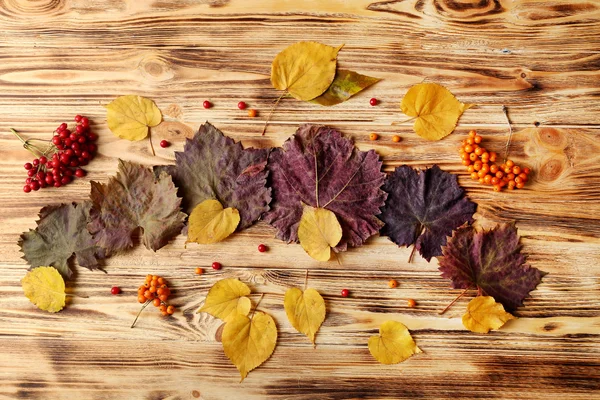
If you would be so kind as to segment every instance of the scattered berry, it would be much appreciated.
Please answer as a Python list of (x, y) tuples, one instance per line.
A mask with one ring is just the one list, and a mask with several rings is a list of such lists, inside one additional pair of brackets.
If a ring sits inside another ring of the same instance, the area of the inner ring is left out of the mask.
[(212, 105), (210, 101), (206, 100), (203, 103), (203, 107), (206, 109), (208, 109), (212, 107)]
[(23, 191), (26, 193), (32, 192), (30, 191), (32, 190), (30, 185), (29, 184), (26, 184), (25, 186), (24, 184)]
[(379, 136), (378, 134), (373, 132), (374, 133), (370, 133), (369, 138), (372, 141), (378, 140)]
[(257, 115), (257, 110), (253, 109), (249, 109), (247, 113), (250, 118), (255, 118)]
[(24, 167), (26, 170), (30, 170), (34, 167), (33, 166), (32, 164), (28, 162), (29, 163), (25, 163), (24, 166)]
[(342, 289), (341, 292), (341, 296), (345, 298), (349, 296), (349, 290), (347, 289)]
[(396, 135), (395, 134), (392, 138), (392, 141), (396, 143), (401, 141), (401, 140), (400, 136)]
[(266, 252), (268, 250), (267, 246), (263, 244), (259, 244), (258, 247), (258, 251), (262, 253)]
[(115, 286), (111, 288), (111, 294), (116, 295), (120, 294), (121, 293), (121, 289), (119, 287)]
[(162, 139), (164, 140), (161, 140), (159, 144), (161, 148), (166, 148), (170, 146), (170, 142), (166, 140)]
[(388, 282), (388, 286), (391, 288), (396, 288), (398, 286), (398, 282), (396, 280), (392, 279)]
[(378, 104), (378, 100), (375, 98), (371, 98), (369, 102), (371, 106), (376, 106)]
[(202, 273), (204, 272), (202, 268), (198, 267), (195, 268), (195, 273), (198, 275), (204, 274)]
[(241, 101), (237, 104), (238, 109), (242, 110), (246, 109), (247, 105), (245, 102)]
[(217, 262), (213, 262), (212, 264), (212, 268), (215, 270), (220, 270), (222, 267), (221, 263)]
[(408, 299), (407, 304), (409, 308), (414, 308), (416, 305), (416, 301), (413, 299)]

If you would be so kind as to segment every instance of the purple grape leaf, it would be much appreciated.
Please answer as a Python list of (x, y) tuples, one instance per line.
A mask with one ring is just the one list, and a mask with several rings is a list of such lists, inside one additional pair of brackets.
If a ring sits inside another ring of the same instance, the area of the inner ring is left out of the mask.
[(441, 255), (443, 246), (454, 229), (466, 223), (470, 223), (477, 206), (465, 197), (465, 192), (458, 184), (456, 176), (442, 170), (436, 165), (420, 173), (409, 166), (404, 165), (399, 167), (391, 174), (387, 178), (383, 188), (388, 194), (386, 202), (379, 217), (385, 224), (381, 230), (381, 235), (387, 236), (399, 246), (408, 246), (413, 245), (428, 262), (432, 257)]
[(142, 228), (142, 242), (146, 247), (155, 251), (167, 244), (169, 240), (181, 232), (186, 215), (180, 211), (181, 199), (177, 197), (177, 189), (174, 185), (170, 176), (164, 172), (156, 179), (151, 169), (137, 164), (119, 160), (117, 176), (109, 178), (107, 185), (92, 181), (90, 195), (93, 205), (90, 214), (90, 221), (88, 229), (101, 247), (111, 254), (133, 247), (132, 235), (138, 228)]
[(268, 168), (271, 174), (271, 183), (274, 201), (269, 212), (265, 214), (264, 219), (277, 229), (277, 238), (289, 242), (298, 242), (297, 230), (303, 211), (303, 203), (315, 207), (325, 208), (335, 213), (342, 228), (342, 238), (335, 248), (336, 251), (345, 251), (348, 246), (357, 247), (378, 231), (383, 223), (374, 216), (380, 213), (380, 208), (384, 203), (386, 195), (380, 188), (386, 176), (381, 170), (382, 163), (374, 150), (366, 152), (357, 150), (351, 140), (344, 138), (335, 128), (306, 124), (299, 127), (295, 134), (284, 143), (282, 148), (278, 148), (272, 151), (269, 157)]
[(442, 277), (451, 279), (453, 288), (465, 289), (469, 287), (481, 289), (485, 294), (493, 297), (497, 301), (503, 304), (507, 310), (511, 311), (522, 305), (523, 299), (540, 283), (542, 278), (546, 273), (538, 269), (525, 264), (525, 257), (522, 253), (516, 228), (514, 224), (502, 224), (491, 230), (478, 232), (471, 226), (461, 228), (455, 231), (443, 250), (443, 257), (440, 257), (439, 269)]
[(82, 203), (63, 204), (55, 206), (47, 206), (41, 209), (36, 229), (23, 233), (20, 238), (19, 244), (24, 254), (23, 258), (34, 268), (41, 266), (54, 266), (65, 278), (69, 278), (73, 275), (67, 261), (74, 255), (80, 266), (93, 270), (99, 267), (98, 260), (104, 258), (104, 252), (102, 248), (98, 247), (96, 241), (88, 231), (86, 227), (88, 223), (91, 204), (90, 200)]
[(190, 215), (195, 206), (208, 199), (217, 199), (225, 208), (234, 207), (240, 212), (240, 223), (237, 230), (245, 229), (254, 223), (264, 212), (268, 210), (271, 199), (271, 189), (266, 186), (268, 171), (266, 167), (269, 149), (256, 149), (252, 148), (244, 149), (241, 144), (226, 136), (219, 130), (207, 122), (201, 126), (193, 139), (187, 139), (183, 152), (175, 152), (176, 165), (155, 168), (159, 171), (164, 170), (172, 176), (175, 183), (179, 188), (179, 194), (183, 199), (183, 209)]

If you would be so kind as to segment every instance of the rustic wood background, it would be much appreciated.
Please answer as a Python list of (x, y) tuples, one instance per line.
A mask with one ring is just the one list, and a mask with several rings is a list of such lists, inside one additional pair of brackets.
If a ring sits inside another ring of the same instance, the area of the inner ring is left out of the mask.
[[(600, 397), (600, 4), (594, 0), (413, 0), (387, 1), (361, 0), (184, 0), (180, 1), (110, 0), (0, 0), (0, 336), (0, 395), (7, 398), (46, 399), (334, 399), (361, 398), (591, 399)], [(115, 172), (118, 157), (151, 165), (171, 162), (185, 139), (206, 119), (247, 146), (279, 146), (303, 121), (333, 125), (355, 140), (360, 149), (376, 149), (384, 159), (386, 172), (404, 163), (420, 168), (436, 164), (458, 175), (470, 198), (479, 204), (477, 219), (483, 226), (516, 219), (530, 264), (549, 273), (503, 330), (484, 335), (467, 332), (459, 320), (468, 299), (462, 299), (444, 316), (437, 315), (458, 293), (438, 274), (436, 261), (406, 263), (410, 249), (398, 248), (385, 238), (372, 238), (364, 247), (342, 254), (341, 262), (315, 263), (299, 247), (274, 240), (274, 229), (262, 223), (217, 245), (184, 247), (183, 235), (155, 254), (141, 246), (106, 261), (106, 274), (80, 268), (67, 290), (89, 298), (72, 298), (64, 311), (54, 315), (36, 309), (23, 295), (19, 282), (27, 268), (16, 243), (20, 233), (34, 227), (38, 211), (43, 205), (87, 199), (91, 180), (104, 181)], [(316, 40), (332, 45), (345, 44), (338, 65), (384, 79), (370, 90), (330, 109), (290, 99), (282, 101), (264, 138), (260, 135), (267, 112), (279, 93), (270, 87), (270, 62), (281, 49), (299, 40)], [(213, 282), (225, 277), (238, 277), (265, 294), (259, 308), (272, 314), (278, 323), (279, 343), (272, 357), (240, 384), (238, 371), (229, 363), (218, 340), (220, 321), (196, 312)], [(88, 166), (89, 176), (66, 187), (25, 194), (23, 163), (32, 159), (8, 130), (12, 127), (31, 137), (48, 137), (58, 124), (79, 113), (89, 116), (99, 137), (99, 156)], [(533, 167), (534, 178), (524, 191), (498, 194), (471, 181), (461, 165), (456, 148), (470, 129), (479, 129), (489, 147), (501, 152), (509, 134), (501, 106), (506, 104), (516, 133), (509, 152), (517, 162)], [(404, 120), (398, 105), (408, 87), (425, 79), (446, 85), (464, 102), (479, 104), (465, 113), (454, 135), (431, 144), (414, 135), (409, 123), (392, 127), (391, 122)], [(152, 132), (158, 156), (152, 157), (147, 141), (132, 143), (117, 139), (107, 129), (103, 105), (119, 95), (133, 93), (153, 98), (169, 120)], [(289, 325), (282, 307), (285, 288), (303, 283), (306, 268), (310, 271), (309, 284), (325, 296), (329, 314), (318, 336), (316, 349)], [(367, 341), (388, 318), (406, 323), (424, 352), (399, 365), (381, 366), (369, 355)], [(169, 319), (148, 308), (134, 330), (129, 327), (137, 311), (136, 289), (148, 272), (170, 278), (179, 312)], [(253, 120), (235, 106), (241, 99), (260, 112)], [(175, 144), (166, 150), (156, 146), (163, 137)], [(400, 281), (399, 289), (387, 289), (390, 277)], [(124, 289), (119, 297), (109, 294), (113, 284)], [(224, 263), (222, 271), (209, 270), (214, 260)], [(259, 242), (269, 245), (269, 253), (255, 251)], [(194, 275), (195, 266), (209, 268), (204, 276)], [(378, 142), (367, 141), (371, 131), (381, 134)], [(352, 291), (348, 299), (338, 296), (344, 286)], [(414, 310), (406, 307), (408, 297), (419, 302)], [(201, 108), (205, 98), (215, 103), (211, 110)], [(377, 107), (368, 106), (370, 96), (381, 100)], [(390, 141), (393, 134), (402, 135), (400, 144)]]

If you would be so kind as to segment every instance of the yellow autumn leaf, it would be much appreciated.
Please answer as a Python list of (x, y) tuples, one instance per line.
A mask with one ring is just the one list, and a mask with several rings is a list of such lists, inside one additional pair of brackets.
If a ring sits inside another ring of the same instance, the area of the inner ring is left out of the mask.
[(259, 366), (269, 358), (274, 350), (277, 340), (277, 330), (275, 322), (271, 316), (262, 312), (256, 312), (252, 319), (242, 315), (237, 315), (224, 326), (222, 337), (222, 342), (225, 354), (237, 368), (240, 372), (242, 382), (249, 372)]
[(21, 280), (22, 287), (27, 298), (40, 309), (50, 312), (58, 312), (64, 308), (66, 299), (64, 279), (55, 267), (44, 266), (38, 267), (28, 272)]
[(368, 342), (368, 347), (370, 352), (375, 359), (381, 363), (386, 364), (395, 364), (406, 360), (414, 354), (423, 352), (417, 346), (405, 325), (396, 321), (386, 321), (380, 326), (379, 335), (371, 336)]
[(342, 46), (336, 48), (316, 42), (308, 42), (304, 41), (290, 45), (276, 56), (272, 64), (271, 80), (274, 87), (288, 92), (297, 99), (306, 101), (314, 99), (324, 93), (329, 87), (334, 79), (336, 71), (337, 55)]
[(107, 121), (109, 129), (120, 138), (132, 141), (138, 141), (147, 137), (149, 128), (158, 125), (162, 120), (162, 116), (161, 112), (152, 100), (136, 95), (125, 95), (117, 98), (107, 105)]
[(509, 320), (517, 318), (506, 311), (501, 303), (497, 303), (492, 296), (479, 296), (468, 302), (467, 311), (462, 318), (463, 325), (472, 332), (481, 333), (487, 333), (491, 330), (499, 329)]
[(403, 98), (401, 105), (402, 112), (407, 115), (412, 117), (416, 117), (414, 124), (414, 130), (420, 136), (428, 140), (439, 140), (448, 135), (454, 130), (459, 118), (465, 110), (473, 106), (473, 104), (464, 104), (457, 100), (453, 94), (447, 89), (439, 84), (431, 83), (421, 83), (411, 87)]
[(336, 246), (342, 238), (342, 229), (335, 215), (332, 211), (326, 209), (313, 207), (305, 205), (298, 229), (298, 237), (301, 245), (306, 252), (313, 258), (320, 261), (328, 261), (331, 256), (331, 248)]
[(209, 291), (204, 304), (197, 312), (206, 312), (213, 316), (226, 321), (230, 320), (239, 315), (247, 316), (250, 311), (251, 307), (251, 300), (247, 297), (251, 292), (250, 288), (245, 284), (237, 279), (230, 278), (220, 280), (213, 285)]
[(310, 339), (313, 344), (315, 343), (315, 336), (326, 316), (326, 309), (324, 299), (315, 289), (309, 288), (304, 291), (297, 288), (290, 288), (286, 293), (284, 299), (284, 308), (289, 321), (295, 329), (304, 334)]
[(210, 199), (204, 201), (195, 207), (189, 217), (188, 236), (187, 242), (194, 242), (202, 244), (209, 244), (219, 242), (225, 239), (235, 231), (240, 221), (240, 216), (238, 210), (234, 208), (228, 208), (224, 209), (220, 202), (214, 199)]

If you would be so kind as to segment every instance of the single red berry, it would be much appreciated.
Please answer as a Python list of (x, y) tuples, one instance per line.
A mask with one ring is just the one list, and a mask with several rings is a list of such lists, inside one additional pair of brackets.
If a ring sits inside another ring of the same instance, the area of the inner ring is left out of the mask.
[(120, 294), (121, 293), (121, 289), (119, 287), (115, 286), (111, 288), (111, 294), (116, 295)]
[(342, 289), (341, 294), (341, 296), (345, 298), (349, 296), (349, 290), (347, 289)]
[(80, 178), (84, 177), (86, 174), (86, 173), (83, 169), (79, 168), (75, 171), (75, 176), (79, 177)]
[(241, 101), (238, 103), (238, 107), (241, 111), (242, 110), (246, 109), (247, 105), (245, 102)]
[(371, 106), (376, 106), (378, 104), (378, 100), (375, 98), (371, 98), (369, 102)]
[(40, 189), (40, 184), (36, 181), (32, 181), (32, 183), (30, 185), (31, 189), (35, 191), (36, 191)]
[(212, 107), (212, 105), (210, 101), (206, 100), (203, 103), (203, 107), (206, 109), (208, 109)]
[(61, 180), (61, 184), (64, 185), (66, 185), (71, 182), (71, 178), (68, 176), (63, 176)]
[(159, 144), (160, 144), (160, 147), (165, 148), (169, 147), (170, 145), (170, 143), (166, 140), (161, 140)]
[(259, 244), (258, 247), (258, 251), (262, 253), (266, 252), (268, 250), (267, 246), (263, 244)]
[(27, 184), (23, 187), (23, 191), (26, 193), (32, 192), (30, 191), (32, 190), (30, 185), (28, 184)]
[(47, 161), (47, 157), (43, 156), (42, 155), (39, 159), (39, 163), (43, 165), (47, 163), (48, 159)]
[(30, 170), (34, 167), (33, 166), (32, 164), (28, 162), (29, 163), (25, 163), (24, 166), (24, 167), (26, 170)]
[(81, 125), (85, 128), (87, 128), (89, 125), (89, 119), (86, 117), (82, 117), (81, 120)]
[(76, 123), (77, 122), (80, 122), (82, 118), (82, 116), (80, 115), (76, 115), (74, 119)]
[(213, 262), (212, 264), (212, 268), (215, 270), (220, 270), (222, 267), (221, 263), (217, 262)]
[(57, 135), (52, 138), (52, 142), (54, 145), (58, 145), (62, 143), (62, 139)]
[(36, 174), (36, 170), (35, 169), (31, 169), (27, 171), (27, 175), (30, 177), (32, 177)]
[(59, 127), (58, 126), (58, 130), (61, 130), (62, 131), (67, 129), (67, 124), (65, 123), (61, 123)]
[(33, 160), (32, 163), (34, 167), (37, 167), (40, 163), (39, 158), (38, 160), (37, 158)]

